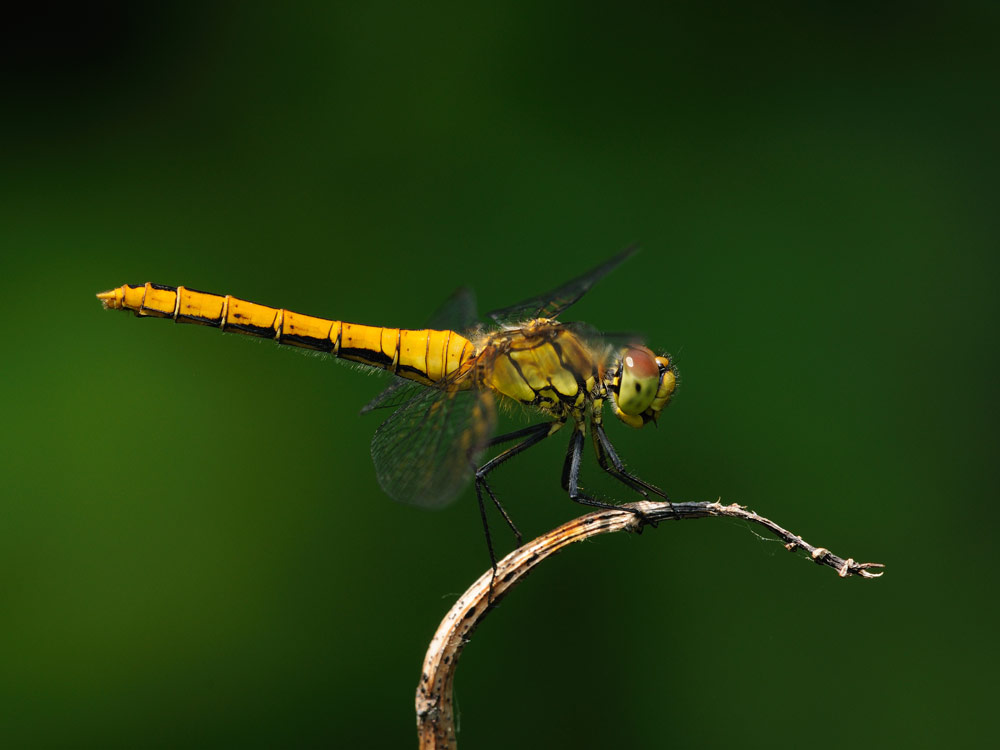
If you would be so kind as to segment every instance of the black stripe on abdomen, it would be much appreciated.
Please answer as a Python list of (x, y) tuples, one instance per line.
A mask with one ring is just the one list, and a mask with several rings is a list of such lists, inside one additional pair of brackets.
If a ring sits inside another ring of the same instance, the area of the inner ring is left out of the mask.
[(270, 326), (257, 326), (244, 323), (235, 323), (231, 322), (226, 324), (225, 331), (234, 331), (257, 337), (268, 338), (272, 338), (276, 335), (274, 328)]
[(334, 342), (328, 337), (319, 338), (306, 335), (283, 333), (279, 343), (306, 348), (327, 353), (331, 353), (334, 348)]
[(376, 350), (361, 348), (354, 348), (346, 347), (342, 345), (337, 353), (338, 357), (347, 359), (351, 359), (387, 368), (392, 365), (393, 359), (380, 350)]

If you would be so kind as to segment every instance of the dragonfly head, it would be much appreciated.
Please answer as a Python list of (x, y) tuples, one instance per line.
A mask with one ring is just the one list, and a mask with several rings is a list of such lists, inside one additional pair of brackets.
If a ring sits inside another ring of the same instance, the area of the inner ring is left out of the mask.
[(640, 428), (650, 421), (655, 421), (672, 396), (676, 386), (676, 371), (668, 356), (655, 356), (653, 352), (644, 346), (634, 345), (622, 350), (619, 357), (609, 370), (607, 385), (613, 396), (613, 409), (616, 416), (625, 423), (633, 427)]

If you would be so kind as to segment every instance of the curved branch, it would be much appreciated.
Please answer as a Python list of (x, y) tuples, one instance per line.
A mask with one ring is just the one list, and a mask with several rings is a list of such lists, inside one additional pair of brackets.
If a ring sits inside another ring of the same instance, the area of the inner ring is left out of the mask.
[[(492, 570), (487, 571), (458, 599), (441, 623), (431, 642), (426, 655), (416, 697), (416, 707), (419, 742), (421, 750), (439, 750), (456, 748), (452, 699), (453, 678), (460, 653), (474, 630), (491, 609), (540, 562), (572, 543), (601, 534), (622, 531), (640, 532), (645, 524), (656, 525), (659, 521), (720, 516), (738, 518), (764, 526), (779, 538), (788, 550), (803, 549), (816, 563), (834, 568), (841, 577), (877, 578), (883, 574), (875, 570), (884, 566), (877, 563), (860, 563), (839, 557), (824, 548), (814, 546), (769, 520), (739, 505), (725, 506), (718, 502), (658, 502), (642, 501), (588, 514), (573, 520), (521, 546), (498, 562), (495, 577)], [(628, 509), (641, 511), (643, 518)]]

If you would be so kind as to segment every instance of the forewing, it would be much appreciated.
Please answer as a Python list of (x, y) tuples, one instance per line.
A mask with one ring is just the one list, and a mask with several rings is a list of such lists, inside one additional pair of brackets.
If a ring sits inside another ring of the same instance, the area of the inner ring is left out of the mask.
[[(476, 313), (476, 303), (473, 291), (467, 287), (460, 287), (432, 315), (426, 327), (433, 330), (452, 330), (462, 333), (472, 328), (477, 324)], [(360, 410), (363, 415), (375, 409), (399, 406), (424, 391), (426, 387), (403, 378), (394, 377), (387, 387)]]
[(579, 338), (583, 340), (595, 351), (602, 349), (622, 349), (630, 346), (645, 345), (646, 337), (637, 331), (605, 331), (599, 330), (586, 323), (578, 321), (559, 324), (572, 331)]
[(428, 507), (442, 507), (452, 502), (473, 476), (474, 468), (493, 433), (496, 417), (492, 394), (487, 391), (470, 390), (454, 391), (426, 388), (396, 411), (380, 426), (373, 437), (371, 451), (379, 484), (389, 496), (400, 502)]
[(569, 330), (590, 349), (598, 361), (606, 361), (613, 348), (619, 347), (617, 341), (587, 323), (576, 321), (568, 323), (560, 323), (561, 327)]
[(453, 330), (459, 332), (463, 332), (475, 326), (477, 322), (476, 302), (474, 292), (468, 287), (460, 287), (437, 309), (428, 321), (428, 328), (439, 330)]
[(526, 300), (516, 305), (493, 311), (488, 316), (501, 325), (515, 324), (537, 318), (554, 318), (577, 301), (599, 280), (613, 270), (637, 250), (636, 246), (631, 246), (599, 266), (546, 294)]

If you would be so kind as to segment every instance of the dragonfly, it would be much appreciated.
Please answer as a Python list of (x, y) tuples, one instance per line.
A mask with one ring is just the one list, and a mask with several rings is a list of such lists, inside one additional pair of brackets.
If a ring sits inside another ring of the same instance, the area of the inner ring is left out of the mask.
[[(131, 311), (137, 316), (214, 327), (222, 331), (272, 339), (279, 344), (309, 349), (372, 368), (390, 371), (395, 377), (389, 386), (362, 409), (363, 413), (390, 408), (395, 410), (375, 431), (370, 448), (377, 479), (384, 492), (397, 501), (427, 507), (444, 507), (473, 482), (494, 572), (497, 562), (487, 518), (487, 499), (495, 506), (521, 546), (522, 535), (490, 485), (489, 475), (507, 461), (567, 427), (571, 434), (561, 476), (562, 488), (575, 503), (598, 508), (618, 507), (584, 492), (579, 479), (588, 426), (600, 468), (643, 498), (653, 494), (669, 502), (666, 492), (627, 470), (604, 429), (603, 415), (605, 403), (619, 420), (634, 429), (655, 422), (676, 391), (677, 371), (669, 354), (657, 355), (633, 336), (617, 343), (584, 324), (559, 322), (558, 317), (635, 251), (632, 247), (550, 292), (489, 313), (486, 325), (477, 321), (473, 292), (460, 288), (432, 317), (426, 329), (405, 329), (357, 324), (310, 316), (233, 297), (150, 283), (122, 286), (96, 295), (107, 309)], [(538, 423), (496, 437), (497, 410), (504, 402), (521, 404), (543, 417)], [(481, 464), (488, 449), (510, 445)]]

